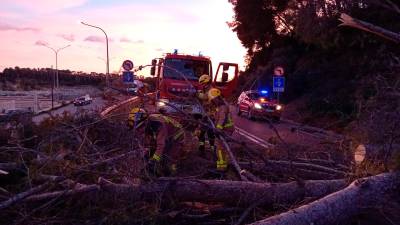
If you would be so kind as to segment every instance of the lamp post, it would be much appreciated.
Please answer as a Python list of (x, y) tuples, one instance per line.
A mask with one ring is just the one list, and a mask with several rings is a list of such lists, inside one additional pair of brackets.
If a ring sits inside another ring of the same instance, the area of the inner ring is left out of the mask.
[(108, 86), (109, 69), (109, 52), (108, 41), (108, 37), (105, 31), (101, 28), (97, 26), (91, 25), (81, 21), (80, 23), (84, 25), (99, 29), (103, 32), (106, 38), (106, 60), (107, 58), (106, 65), (106, 86)]
[(71, 46), (72, 45), (68, 45), (61, 48), (55, 49), (46, 45), (41, 45), (50, 49), (55, 53), (56, 59), (56, 87), (59, 88), (59, 83), (58, 68), (58, 52), (66, 48)]

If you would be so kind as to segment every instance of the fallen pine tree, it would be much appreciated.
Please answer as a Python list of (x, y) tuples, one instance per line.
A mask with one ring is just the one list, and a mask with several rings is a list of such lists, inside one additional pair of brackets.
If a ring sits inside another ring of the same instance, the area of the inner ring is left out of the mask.
[[(262, 156), (249, 159), (237, 154), (240, 167), (244, 169), (240, 174), (255, 182), (234, 181), (240, 178), (235, 174), (227, 178), (233, 180), (209, 180), (216, 178), (204, 172), (214, 167), (214, 161), (199, 158), (196, 153), (192, 154), (194, 158), (186, 158), (187, 164), (179, 168), (177, 178), (162, 178), (151, 180), (144, 171), (144, 160), (136, 137), (119, 134), (115, 130), (123, 131), (124, 127), (105, 121), (98, 121), (90, 117), (78, 122), (56, 123), (49, 129), (40, 129), (43, 133), (38, 146), (13, 147), (9, 146), (3, 148), (3, 161), (2, 168), (13, 171), (17, 168), (24, 168), (27, 172), (21, 174), (9, 173), (8, 177), (13, 176), (0, 193), (0, 223), (8, 224), (9, 220), (20, 218), (20, 211), (25, 213), (22, 219), (14, 224), (24, 224), (29, 220), (31, 224), (51, 223), (53, 219), (62, 224), (92, 223), (97, 224), (102, 223), (102, 219), (108, 218), (108, 223), (118, 224), (122, 223), (135, 224), (135, 220), (142, 224), (158, 224), (159, 219), (165, 224), (181, 224), (191, 220), (198, 222), (207, 222), (211, 224), (226, 224), (236, 220), (241, 224), (254, 212), (254, 216), (246, 222), (262, 218), (263, 215), (321, 198), (346, 187), (353, 175), (349, 169), (334, 162), (327, 162), (320, 159), (305, 159), (289, 161), (282, 159), (272, 160)], [(182, 213), (182, 217), (171, 223), (163, 221), (165, 214), (170, 214), (170, 210)], [(210, 209), (197, 214), (190, 212), (192, 203), (201, 204)], [(218, 211), (229, 211), (230, 207), (236, 209), (228, 214), (214, 215)], [(142, 218), (150, 209), (154, 209), (152, 218)], [(221, 208), (211, 210), (211, 205), (217, 205)], [(180, 170), (186, 172), (191, 170), (196, 172), (179, 174)], [(264, 181), (278, 181), (281, 183), (268, 183)], [(274, 180), (273, 176), (282, 176)], [(208, 218), (212, 214), (217, 218)], [(197, 168), (194, 164), (198, 164), (201, 168)], [(235, 154), (239, 149), (233, 149)], [(56, 217), (51, 217), (56, 213)]]
[(358, 179), (342, 190), (336, 192), (316, 201), (302, 206), (284, 213), (253, 223), (252, 225), (311, 225), (309, 224), (319, 225), (340, 224), (344, 221), (360, 213), (369, 208), (378, 208), (387, 202), (392, 201), (391, 197), (399, 193), (400, 189), (400, 172), (394, 173), (385, 173), (370, 177)]
[(58, 198), (61, 202), (72, 198), (81, 202), (90, 199), (90, 204), (99, 204), (104, 201), (109, 202), (153, 202), (160, 201), (189, 202), (200, 202), (209, 204), (222, 203), (227, 206), (246, 207), (252, 206), (261, 207), (270, 207), (276, 205), (287, 205), (306, 199), (320, 199), (284, 213), (253, 223), (258, 225), (271, 224), (277, 225), (286, 224), (298, 225), (319, 224), (337, 224), (361, 213), (366, 209), (380, 206), (386, 202), (391, 201), (390, 196), (395, 195), (399, 192), (400, 182), (399, 173), (385, 173), (375, 176), (357, 179), (346, 188), (347, 180), (328, 180), (281, 183), (259, 183), (238, 181), (185, 179), (175, 178), (161, 178), (148, 183), (132, 185), (126, 184), (117, 184), (101, 178), (98, 183), (89, 185), (74, 183), (72, 188), (32, 195), (22, 200), (26, 204), (35, 204), (41, 202), (48, 202)]
[(277, 203), (282, 204), (286, 204), (301, 200), (305, 198), (319, 198), (338, 190), (346, 186), (346, 180), (307, 181), (301, 182), (294, 181), (289, 183), (259, 183), (238, 181), (218, 180), (193, 180), (174, 178), (161, 178), (152, 182), (138, 185), (118, 184), (100, 178), (98, 184), (85, 185), (83, 184), (77, 184), (75, 188), (33, 195), (24, 200), (25, 202), (48, 201), (53, 198), (60, 197), (64, 198), (78, 196), (84, 194), (96, 196), (100, 201), (104, 199), (126, 200), (130, 202), (139, 201), (151, 201), (163, 199), (174, 199), (174, 201), (189, 201), (209, 203), (213, 203), (217, 202), (237, 206), (247, 206), (261, 199), (260, 205), (271, 205)]

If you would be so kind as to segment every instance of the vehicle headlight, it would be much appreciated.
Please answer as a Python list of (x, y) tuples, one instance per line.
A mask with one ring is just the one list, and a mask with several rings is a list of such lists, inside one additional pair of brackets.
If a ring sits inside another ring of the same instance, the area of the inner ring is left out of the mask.
[(169, 101), (165, 99), (161, 99), (161, 100), (157, 102), (157, 106), (159, 107), (163, 107), (166, 106), (166, 102), (167, 102)]
[(257, 103), (255, 103), (254, 106), (254, 108), (258, 109), (262, 109), (262, 108), (261, 104)]
[(276, 105), (276, 110), (281, 110), (282, 108), (282, 106), (280, 105)]

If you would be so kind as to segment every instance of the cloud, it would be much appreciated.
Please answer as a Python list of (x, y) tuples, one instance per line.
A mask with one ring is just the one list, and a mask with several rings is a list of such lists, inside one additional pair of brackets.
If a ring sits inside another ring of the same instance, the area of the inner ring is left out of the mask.
[(16, 7), (26, 9), (34, 12), (43, 13), (55, 12), (64, 9), (76, 7), (81, 6), (88, 2), (88, 0), (33, 0), (35, 1), (29, 0), (17, 0), (19, 1), (11, 0), (2, 0), (2, 4), (7, 4), (12, 5)]
[[(106, 39), (105, 40), (105, 36), (101, 36), (92, 35), (88, 36), (83, 40), (89, 42), (94, 42), (105, 43)], [(108, 42), (112, 42), (115, 40), (109, 37), (108, 38)]]
[(47, 42), (42, 40), (39, 40), (35, 42), (35, 45), (42, 46), (48, 46), (48, 43)]
[(123, 38), (120, 38), (120, 42), (127, 43), (139, 44), (143, 44), (144, 42), (145, 41), (141, 40), (134, 41), (128, 38), (125, 37), (121, 37)]
[(39, 32), (40, 30), (40, 29), (33, 27), (19, 27), (11, 25), (5, 24), (0, 24), (0, 31), (11, 31), (24, 32), (24, 31)]
[(120, 42), (128, 43), (132, 43), (133, 41), (128, 38), (122, 37), (121, 39), (120, 37)]
[(84, 41), (93, 42), (105, 42), (105, 38), (104, 37), (91, 35), (91, 36), (86, 37), (84, 40)]
[(66, 40), (71, 42), (75, 41), (75, 36), (72, 34), (58, 34), (60, 35), (56, 35)]

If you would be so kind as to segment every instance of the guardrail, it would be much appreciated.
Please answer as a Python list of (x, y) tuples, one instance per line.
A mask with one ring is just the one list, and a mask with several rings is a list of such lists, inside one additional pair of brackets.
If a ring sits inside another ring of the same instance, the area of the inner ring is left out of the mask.
[[(130, 98), (112, 106), (108, 107), (100, 113), (101, 117), (106, 118), (104, 117), (108, 117), (114, 114), (117, 114), (122, 116), (122, 114), (128, 114), (130, 109), (138, 104), (140, 99), (136, 96), (131, 98)], [(155, 93), (150, 93), (146, 95), (149, 97), (154, 97), (155, 95)]]

